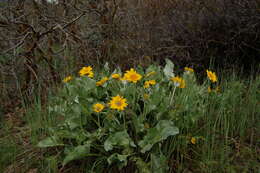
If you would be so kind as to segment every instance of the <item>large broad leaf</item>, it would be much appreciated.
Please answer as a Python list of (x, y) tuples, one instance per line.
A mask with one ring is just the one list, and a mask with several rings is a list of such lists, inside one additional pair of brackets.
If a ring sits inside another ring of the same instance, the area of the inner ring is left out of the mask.
[(143, 141), (142, 139), (138, 144), (142, 149), (141, 152), (144, 153), (147, 151), (149, 151), (153, 146), (155, 144), (166, 139), (167, 137), (175, 135), (179, 133), (179, 129), (176, 127), (174, 125), (172, 121), (164, 120), (160, 120), (159, 122), (154, 128), (150, 128), (147, 133), (145, 137), (144, 135)]
[(59, 136), (60, 139), (67, 140), (73, 140), (75, 139), (78, 145), (82, 144), (82, 142), (86, 141), (87, 137), (86, 135), (86, 131), (84, 131), (81, 129), (76, 129), (72, 131), (71, 131), (66, 128), (62, 129), (57, 130), (59, 131), (55, 131), (56, 135)]
[(120, 162), (118, 164), (119, 168), (122, 168), (127, 165), (127, 157), (130, 155), (123, 155), (116, 153), (115, 153), (111, 155), (107, 160), (110, 166), (112, 163)]
[(71, 117), (66, 119), (66, 121), (62, 124), (65, 126), (69, 127), (70, 129), (74, 129), (81, 126), (82, 125), (82, 121), (80, 117), (79, 116), (77, 117), (75, 116), (74, 118), (73, 116)]
[[(84, 77), (78, 78), (76, 79), (75, 82), (77, 85), (75, 85), (76, 86), (80, 86), (83, 90), (84, 88), (84, 92), (85, 92), (89, 90), (94, 89), (96, 86), (96, 82), (95, 80), (85, 76), (82, 76)], [(75, 93), (79, 93), (82, 92), (78, 87), (74, 87), (73, 89)], [(74, 85), (73, 84), (72, 88), (74, 86)]]
[(173, 69), (174, 69), (174, 65), (171, 60), (167, 59), (165, 60), (166, 62), (166, 64), (163, 70), (163, 71), (165, 75), (168, 79), (174, 76)]
[(167, 158), (161, 153), (162, 154), (154, 155), (156, 154), (151, 154), (151, 164), (152, 172), (161, 173), (169, 172), (168, 171), (169, 168), (167, 162)]
[(104, 148), (107, 152), (108, 151), (112, 150), (114, 146), (121, 146), (127, 148), (130, 146), (135, 147), (136, 147), (136, 146), (128, 134), (126, 130), (125, 131), (117, 132), (110, 135), (104, 143)]
[(64, 145), (59, 139), (58, 137), (54, 136), (46, 138), (45, 139), (41, 141), (36, 145), (39, 147), (46, 148), (44, 147), (48, 147), (63, 146)]
[(90, 90), (96, 87), (96, 81), (92, 79), (88, 78), (85, 78), (86, 84), (85, 82), (84, 89), (85, 91)]
[(86, 143), (88, 144), (78, 146), (67, 152), (66, 157), (64, 159), (62, 165), (63, 163), (63, 166), (70, 162), (71, 161), (79, 159), (85, 157), (89, 154), (90, 150), (90, 143)]

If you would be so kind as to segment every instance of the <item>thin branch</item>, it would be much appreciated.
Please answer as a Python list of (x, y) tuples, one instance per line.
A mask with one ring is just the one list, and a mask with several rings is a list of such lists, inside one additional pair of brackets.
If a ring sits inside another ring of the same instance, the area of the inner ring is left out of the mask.
[(78, 16), (68, 23), (63, 26), (62, 26), (59, 24), (57, 24), (47, 31), (40, 34), (39, 37), (40, 38), (56, 30), (57, 29), (65, 29), (66, 28), (77, 21), (78, 20), (85, 15), (86, 15), (86, 12), (84, 12)]
[(30, 33), (31, 35), (31, 32), (27, 32), (26, 34), (19, 43), (12, 47), (4, 51), (2, 51), (4, 52), (0, 54), (5, 54), (12, 50), (17, 48), (21, 46), (24, 42), (25, 40), (29, 35)]

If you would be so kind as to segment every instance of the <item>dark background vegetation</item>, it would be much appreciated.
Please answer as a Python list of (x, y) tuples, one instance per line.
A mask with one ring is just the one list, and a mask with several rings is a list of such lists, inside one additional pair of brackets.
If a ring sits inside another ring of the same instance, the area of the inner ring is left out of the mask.
[(146, 66), (151, 63), (163, 64), (165, 58), (170, 58), (178, 67), (191, 66), (198, 72), (203, 71), (213, 64), (215, 68), (224, 69), (236, 68), (239, 72), (243, 69), (245, 75), (255, 69), (256, 74), (259, 67), (260, 39), (260, 0), (159, 0), (153, 1), (147, 0), (59, 0), (59, 4), (50, 4), (45, 1), (25, 0), (0, 1), (0, 111), (5, 112), (11, 111), (17, 106), (21, 104), (21, 98), (29, 98), (41, 88), (41, 94), (45, 96), (49, 88), (58, 84), (65, 75), (76, 74), (80, 67), (89, 64), (100, 68), (105, 62), (109, 62), (111, 66), (120, 66), (124, 69), (136, 65)]

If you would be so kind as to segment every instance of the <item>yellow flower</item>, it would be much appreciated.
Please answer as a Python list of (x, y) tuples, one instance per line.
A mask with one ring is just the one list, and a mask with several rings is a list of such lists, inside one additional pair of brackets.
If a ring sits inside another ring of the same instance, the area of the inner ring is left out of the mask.
[(185, 85), (185, 80), (180, 77), (176, 76), (177, 77), (172, 77), (171, 80), (173, 81), (175, 86), (181, 88), (185, 88), (186, 83)]
[(141, 79), (143, 77), (141, 75), (136, 72), (132, 67), (129, 71), (125, 71), (127, 72), (125, 73), (123, 79), (121, 80), (125, 80), (135, 83)]
[(148, 73), (147, 72), (146, 77), (149, 77), (157, 73), (154, 71), (152, 71)]
[(220, 87), (218, 85), (215, 90), (216, 92), (220, 92)]
[(92, 70), (92, 67), (90, 66), (86, 67), (84, 67), (79, 71), (79, 75), (82, 76), (86, 75), (91, 78), (93, 78), (94, 74)]
[(123, 81), (127, 81), (126, 76), (122, 76), (124, 77), (120, 77), (119, 80)]
[(155, 85), (156, 83), (156, 81), (154, 80), (147, 80), (149, 81), (145, 81), (144, 88), (149, 88), (150, 86), (151, 85)]
[(96, 82), (96, 86), (101, 86), (108, 80), (110, 80), (106, 77), (105, 77), (100, 80), (101, 81)]
[(211, 87), (209, 85), (208, 89), (208, 93), (211, 93), (212, 91)]
[(112, 101), (111, 99), (109, 103), (111, 109), (116, 109), (120, 111), (120, 110), (124, 110), (125, 108), (128, 104), (126, 103), (126, 99), (125, 99), (122, 97), (118, 95), (114, 97), (112, 97)]
[(144, 123), (144, 128), (149, 129), (150, 127), (151, 126), (147, 123)]
[(63, 81), (65, 83), (66, 83), (72, 80), (73, 79), (72, 76), (68, 76), (64, 78)]
[(121, 75), (117, 73), (113, 74), (110, 76), (114, 79), (120, 79), (121, 77)]
[(113, 114), (107, 114), (106, 118), (107, 116), (107, 119), (112, 120), (115, 118)]
[(149, 88), (150, 86), (150, 85), (147, 80), (144, 85), (144, 88)]
[(208, 70), (206, 70), (207, 74), (207, 75), (210, 81), (211, 80), (214, 84), (214, 82), (218, 82), (216, 81), (218, 80), (216, 75), (215, 72), (212, 72)]
[(185, 67), (184, 70), (188, 72), (192, 72), (193, 74), (194, 70), (194, 69), (187, 67)]
[(220, 87), (218, 86), (214, 89), (212, 89), (209, 85), (208, 89), (208, 93), (215, 92), (217, 93), (220, 92)]
[(148, 94), (144, 94), (143, 97), (146, 101), (149, 97), (149, 95)]
[(88, 76), (88, 77), (93, 78), (94, 77), (94, 73), (92, 72), (90, 72)]
[(103, 104), (97, 103), (93, 105), (93, 110), (98, 113), (102, 111), (103, 110), (105, 106)]
[(192, 144), (196, 144), (196, 139), (197, 138), (193, 137), (192, 136), (191, 141)]

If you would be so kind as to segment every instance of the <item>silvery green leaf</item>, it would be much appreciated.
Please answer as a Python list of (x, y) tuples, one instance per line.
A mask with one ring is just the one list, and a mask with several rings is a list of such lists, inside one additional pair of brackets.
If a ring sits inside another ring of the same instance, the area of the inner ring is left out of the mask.
[(108, 151), (112, 150), (114, 146), (117, 146), (126, 147), (126, 148), (130, 146), (135, 147), (136, 147), (136, 146), (128, 134), (126, 130), (123, 131), (114, 133), (110, 135), (104, 143), (104, 148), (107, 152)]
[(50, 147), (61, 146), (65, 145), (59, 140), (59, 138), (55, 136), (50, 137), (46, 138), (38, 143), (37, 146), (43, 148)]
[(110, 71), (109, 64), (107, 61), (104, 66), (104, 70), (108, 72)]
[(179, 133), (179, 129), (176, 127), (174, 125), (172, 121), (164, 120), (160, 120), (154, 128), (150, 128), (147, 133), (144, 137), (138, 144), (142, 149), (141, 152), (144, 153), (147, 151), (149, 151), (153, 146), (155, 144), (166, 139), (170, 136), (173, 136)]
[(173, 68), (174, 70), (174, 65), (171, 60), (167, 59), (165, 60), (166, 62), (166, 64), (163, 70), (163, 71), (165, 75), (168, 79), (174, 76)]
[(77, 95), (74, 99), (75, 104), (76, 103), (79, 103), (79, 99)]
[(85, 145), (80, 145), (67, 152), (66, 157), (64, 159), (62, 165), (63, 163), (63, 166), (70, 162), (71, 161), (79, 159), (84, 157), (88, 155), (90, 151), (90, 143), (86, 143)]

